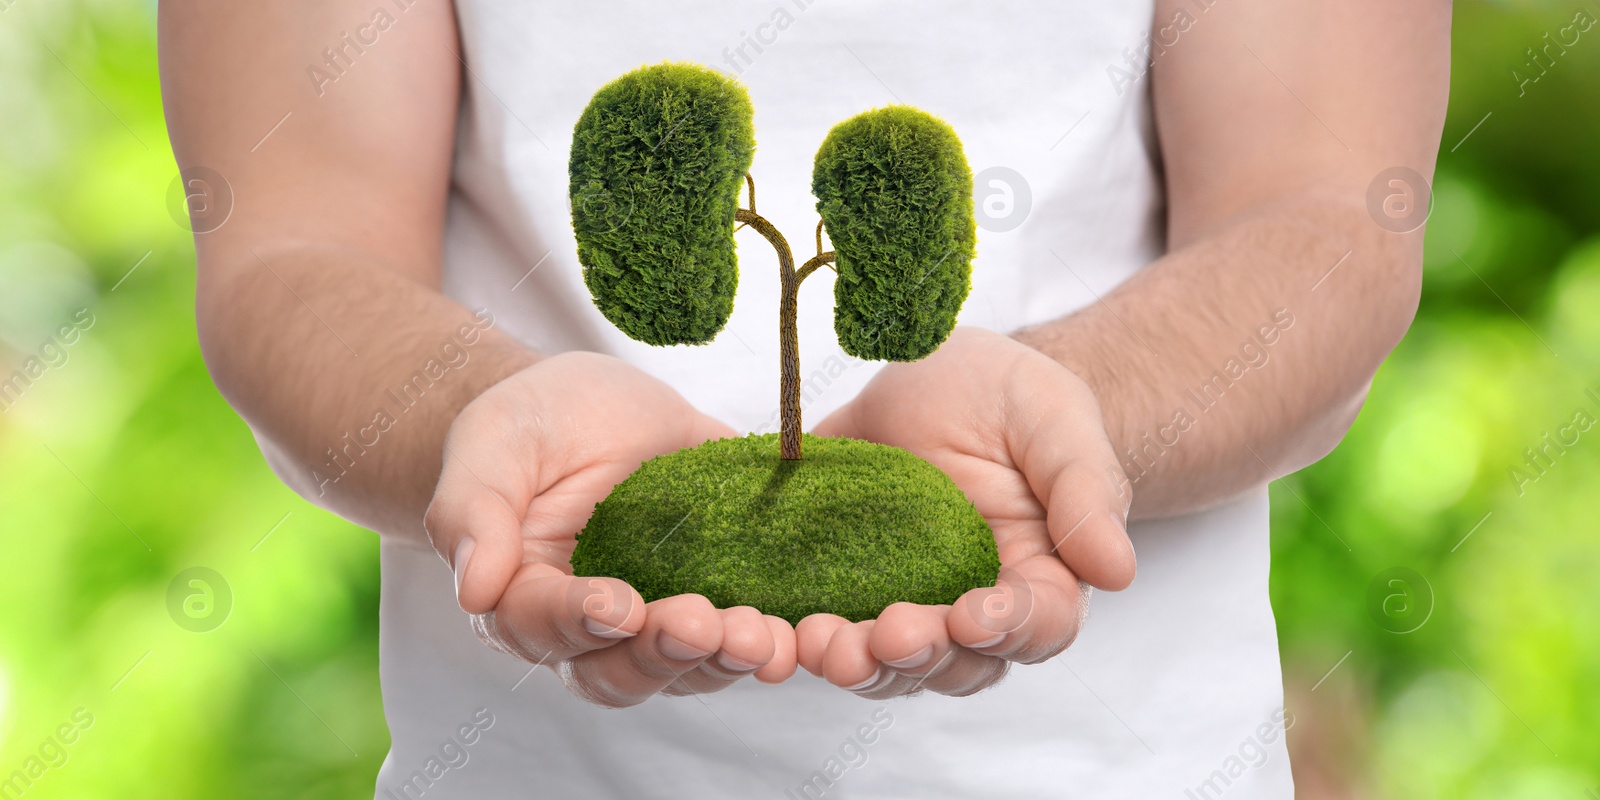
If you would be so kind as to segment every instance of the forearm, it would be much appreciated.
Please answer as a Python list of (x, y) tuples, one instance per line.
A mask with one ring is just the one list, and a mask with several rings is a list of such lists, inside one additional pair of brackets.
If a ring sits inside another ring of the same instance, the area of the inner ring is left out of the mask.
[(251, 5), (165, 0), (160, 5), (161, 69), (168, 128), (192, 208), (207, 225), (196, 227), (198, 333), (204, 356), (218, 387), (252, 428), (268, 461), (289, 486), (317, 504), (380, 532), (422, 536), (421, 518), (438, 477), (445, 432), (467, 401), (536, 357), (441, 294), (439, 272), (461, 78), (453, 3), (418, 3), (384, 34), (384, 46), (365, 55), (331, 87), (307, 79), (306, 54), (319, 53), (355, 21), (371, 19), (371, 8), (354, 0), (293, 0)]
[(197, 290), (198, 332), (207, 364), (220, 390), (253, 430), (270, 464), (285, 483), (309, 500), (362, 525), (385, 533), (424, 537), (421, 520), (440, 473), (445, 434), (461, 408), (488, 387), (538, 359), (533, 352), (496, 328), (491, 314), (466, 309), (431, 288), (350, 251), (302, 247), (277, 251), (253, 251), (231, 255), (248, 263), (202, 266)]
[(1070, 317), (1017, 332), (1016, 337), (1075, 371), (1096, 390), (1109, 432), (1133, 489), (1135, 517), (1167, 516), (1204, 508), (1318, 460), (1337, 444), (1359, 408), (1374, 371), (1410, 325), (1420, 290), (1421, 231), (1401, 236), (1383, 231), (1367, 219), (1357, 197), (1353, 203), (1317, 197), (1241, 213), (1150, 265), (1097, 303)]

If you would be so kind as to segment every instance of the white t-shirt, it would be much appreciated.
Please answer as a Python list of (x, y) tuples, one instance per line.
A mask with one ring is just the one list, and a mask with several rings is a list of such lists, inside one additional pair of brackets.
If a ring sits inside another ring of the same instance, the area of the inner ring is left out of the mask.
[[(1006, 332), (1085, 307), (1161, 253), (1162, 202), (1143, 57), (1153, 12), (1150, 2), (887, 3), (880, 0), (809, 0), (565, 3), (504, 0), (456, 0), (468, 73), (445, 256), (445, 291), (469, 307), (491, 309), (497, 325), (546, 353), (582, 348), (616, 354), (673, 385), (698, 407), (744, 430), (775, 430), (778, 396), (777, 267), (766, 241), (741, 235), (741, 273), (733, 316), (714, 344), (656, 349), (628, 339), (602, 319), (582, 284), (567, 206), (567, 160), (572, 127), (594, 90), (633, 67), (665, 60), (698, 62), (736, 74), (748, 86), (755, 110), (759, 209), (806, 256), (817, 217), (809, 190), (813, 155), (832, 124), (864, 110), (895, 102), (919, 106), (947, 120), (960, 135), (976, 177), (980, 240), (962, 322)], [(1291, 798), (1275, 628), (1268, 597), (1268, 504), (1262, 490), (1210, 513), (1132, 526), (1140, 574), (1128, 591), (1095, 594), (1085, 629), (1069, 652), (1045, 664), (1015, 667), (1001, 685), (968, 699), (928, 695), (885, 702), (861, 700), (803, 672), (777, 688), (747, 680), (709, 697), (653, 698), (636, 708), (606, 711), (571, 698), (552, 672), (492, 651), (478, 642), (454, 600), (451, 576), (432, 550), (389, 539), (382, 544), (381, 673), (393, 745), (377, 781), (378, 798), (616, 797), (980, 798)], [(817, 277), (801, 293), (799, 326), (808, 423), (814, 423), (855, 394), (878, 366), (845, 357), (833, 337), (829, 277)]]

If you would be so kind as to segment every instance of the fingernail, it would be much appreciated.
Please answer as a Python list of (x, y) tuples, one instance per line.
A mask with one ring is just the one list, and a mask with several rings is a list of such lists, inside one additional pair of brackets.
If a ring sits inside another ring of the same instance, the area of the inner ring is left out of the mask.
[(934, 647), (930, 644), (908, 657), (898, 660), (884, 662), (889, 666), (896, 669), (912, 669), (923, 666), (931, 659)]
[(1001, 633), (992, 638), (969, 646), (969, 649), (984, 649), (991, 648), (1000, 644), (1006, 637), (1006, 633)]
[(882, 677), (883, 671), (880, 666), (877, 671), (867, 679), (855, 685), (844, 687), (847, 691), (861, 691), (873, 685)]
[(459, 541), (454, 551), (453, 562), (456, 595), (459, 603), (461, 587), (472, 555), (475, 548), (475, 539), (469, 535)]
[(747, 662), (732, 656), (725, 652), (719, 652), (716, 658), (718, 665), (731, 672), (740, 673), (749, 672), (758, 669), (760, 665)]
[(587, 632), (598, 637), (609, 639), (620, 639), (635, 636), (636, 632), (630, 632), (585, 615), (582, 621), (582, 625)]
[(660, 653), (669, 659), (680, 661), (688, 661), (700, 659), (709, 655), (709, 651), (700, 650), (684, 643), (668, 634), (662, 633), (659, 637), (657, 646)]

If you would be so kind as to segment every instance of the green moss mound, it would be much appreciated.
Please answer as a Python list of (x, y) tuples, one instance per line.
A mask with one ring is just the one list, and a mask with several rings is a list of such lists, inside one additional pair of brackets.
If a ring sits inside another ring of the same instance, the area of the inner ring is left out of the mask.
[(781, 461), (777, 435), (718, 440), (652, 459), (614, 489), (578, 536), (571, 562), (576, 575), (615, 577), (629, 582), (648, 601), (685, 593), (700, 593), (722, 608), (746, 604), (794, 623), (812, 613), (834, 613), (854, 621), (872, 619), (893, 602), (948, 604), (970, 589), (993, 585), (1000, 570), (996, 543), (989, 525), (947, 475), (928, 462), (904, 450), (852, 439), (803, 437), (803, 461)]
[(815, 157), (812, 189), (837, 257), (835, 328), (842, 347), (853, 356), (873, 360), (913, 361), (929, 355), (947, 338), (970, 288), (971, 263), (976, 247), (972, 176), (956, 133), (943, 121), (912, 107), (892, 106), (860, 114), (833, 127)]
[(698, 344), (710, 341), (723, 327), (731, 313), (738, 275), (733, 231), (742, 183), (754, 156), (753, 111), (745, 88), (724, 74), (693, 65), (662, 64), (631, 71), (597, 91), (575, 126), (569, 166), (569, 188), (573, 222), (584, 279), (600, 312), (628, 336), (651, 345)]

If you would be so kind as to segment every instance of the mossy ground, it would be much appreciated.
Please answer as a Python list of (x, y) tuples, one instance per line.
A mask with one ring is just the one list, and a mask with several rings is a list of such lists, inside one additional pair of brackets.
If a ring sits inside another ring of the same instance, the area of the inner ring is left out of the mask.
[(993, 532), (972, 504), (939, 468), (901, 449), (850, 439), (804, 436), (802, 461), (781, 461), (776, 434), (714, 441), (652, 459), (614, 489), (578, 536), (572, 563), (576, 575), (615, 577), (629, 582), (648, 601), (685, 593), (703, 594), (720, 608), (747, 605), (795, 623), (811, 613), (833, 613), (854, 621), (873, 619), (892, 602), (949, 603), (971, 588), (993, 585), (1000, 567)]

